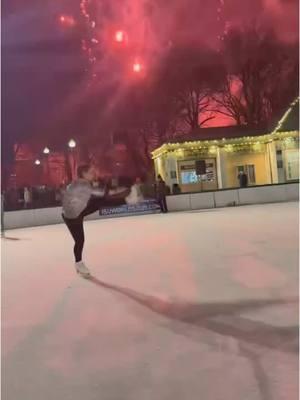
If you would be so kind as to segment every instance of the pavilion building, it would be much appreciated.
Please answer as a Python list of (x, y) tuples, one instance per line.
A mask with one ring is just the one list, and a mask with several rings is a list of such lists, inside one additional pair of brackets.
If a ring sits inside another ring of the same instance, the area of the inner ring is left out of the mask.
[[(234, 126), (211, 128), (201, 128), (187, 136), (187, 135), (169, 141), (153, 151), (152, 155), (154, 162), (156, 175), (161, 175), (171, 189), (174, 184), (179, 184), (182, 193), (214, 190), (230, 188), (239, 186), (238, 175), (240, 171), (245, 171), (248, 177), (248, 184), (252, 186), (274, 184), (297, 181), (299, 180), (299, 99), (296, 99), (273, 130), (238, 126)], [(199, 175), (199, 161), (204, 167)]]

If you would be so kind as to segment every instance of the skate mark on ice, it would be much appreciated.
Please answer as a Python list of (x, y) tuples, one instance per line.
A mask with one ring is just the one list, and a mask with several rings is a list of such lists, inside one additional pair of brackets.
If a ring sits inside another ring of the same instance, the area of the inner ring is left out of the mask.
[(203, 328), (216, 334), (227, 337), (233, 338), (239, 341), (283, 352), (297, 354), (299, 346), (298, 325), (286, 326), (280, 326), (270, 325), (264, 322), (246, 318), (239, 315), (244, 312), (251, 311), (273, 306), (298, 304), (298, 298), (255, 300), (244, 301), (228, 303), (198, 303), (171, 302), (149, 295), (143, 294), (130, 289), (103, 282), (92, 276), (88, 279), (99, 287), (110, 290), (123, 295), (155, 313), (181, 324), (180, 326), (169, 325), (169, 328), (174, 330), (178, 333), (189, 335), (190, 333), (188, 326)]
[(182, 213), (187, 214), (195, 214), (210, 213), (221, 212), (219, 211), (221, 210), (213, 208), (215, 209), (211, 209), (195, 210), (181, 211)]
[(27, 240), (25, 239), (24, 239), (13, 237), (3, 236), (2, 234), (1, 239), (13, 241)]
[(257, 353), (249, 348), (249, 346), (241, 345), (240, 348), (240, 354), (244, 356), (251, 364), (255, 379), (259, 390), (261, 395), (261, 400), (272, 400), (273, 398), (269, 381), (268, 376), (263, 366), (263, 363), (261, 362), (259, 354), (255, 354)]

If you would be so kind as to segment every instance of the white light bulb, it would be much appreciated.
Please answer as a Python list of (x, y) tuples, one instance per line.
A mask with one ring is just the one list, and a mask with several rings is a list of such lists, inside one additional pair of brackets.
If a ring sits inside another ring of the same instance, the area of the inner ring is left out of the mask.
[(71, 148), (75, 148), (76, 146), (76, 142), (72, 139), (71, 139), (68, 144), (69, 147)]

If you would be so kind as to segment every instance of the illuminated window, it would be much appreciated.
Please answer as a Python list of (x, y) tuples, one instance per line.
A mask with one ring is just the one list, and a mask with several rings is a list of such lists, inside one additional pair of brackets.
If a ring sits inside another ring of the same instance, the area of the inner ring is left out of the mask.
[(182, 171), (181, 174), (181, 178), (182, 184), (195, 184), (199, 182), (200, 180), (198, 176), (196, 175), (196, 171), (194, 170), (191, 170), (187, 171)]
[(256, 180), (255, 175), (255, 166), (253, 165), (247, 165), (247, 170), (248, 180), (250, 184), (255, 184)]
[(185, 163), (181, 163), (180, 168), (180, 173), (181, 183), (184, 184), (198, 184), (202, 182), (212, 182), (216, 180), (216, 175), (215, 160), (213, 159), (206, 159), (205, 161), (206, 173), (202, 175), (197, 175), (196, 162), (191, 162), (189, 161)]
[(285, 152), (286, 168), (287, 180), (298, 180), (299, 178), (299, 157), (298, 150), (288, 150)]

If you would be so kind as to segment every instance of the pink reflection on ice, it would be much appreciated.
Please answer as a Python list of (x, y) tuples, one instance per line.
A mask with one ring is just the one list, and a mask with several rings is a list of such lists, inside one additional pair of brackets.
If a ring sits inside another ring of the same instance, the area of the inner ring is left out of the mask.
[(275, 268), (260, 260), (252, 256), (237, 256), (234, 260), (232, 270), (232, 276), (234, 280), (242, 284), (243, 286), (254, 289), (270, 288), (274, 288), (283, 286), (286, 282), (286, 277), (279, 271)]

